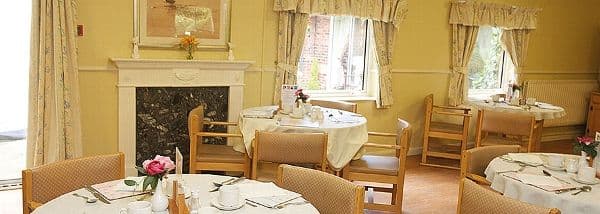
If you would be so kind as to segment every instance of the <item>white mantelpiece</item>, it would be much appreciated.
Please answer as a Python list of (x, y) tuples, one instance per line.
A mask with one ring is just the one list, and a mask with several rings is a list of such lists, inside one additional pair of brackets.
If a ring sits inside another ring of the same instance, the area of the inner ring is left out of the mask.
[(244, 77), (245, 70), (255, 62), (249, 61), (194, 60), (139, 59), (119, 58), (111, 58), (118, 71), (118, 96), (119, 132), (118, 145), (119, 151), (125, 154), (126, 175), (136, 175), (135, 163), (136, 151), (136, 87), (192, 87), (225, 86), (229, 87), (228, 121), (237, 123), (239, 114), (242, 110)]

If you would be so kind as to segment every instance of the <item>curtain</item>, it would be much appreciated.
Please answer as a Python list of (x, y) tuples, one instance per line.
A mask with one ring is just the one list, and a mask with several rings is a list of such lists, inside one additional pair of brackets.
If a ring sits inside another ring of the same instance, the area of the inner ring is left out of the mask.
[(277, 60), (277, 66), (275, 76), (275, 85), (273, 103), (279, 103), (280, 99), (281, 87), (284, 84), (296, 84), (297, 67), (303, 46), (307, 27), (309, 22), (310, 15), (305, 13), (299, 13), (289, 12), (279, 12), (279, 18)]
[(452, 71), (450, 75), (450, 79), (448, 95), (449, 99), (449, 105), (454, 106), (462, 104), (466, 95), (467, 90), (466, 87), (467, 66), (471, 57), (473, 51), (476, 44), (479, 28), (478, 26), (467, 26), (458, 24), (454, 24), (452, 27)]
[(505, 49), (509, 54), (513, 63), (515, 66), (515, 82), (519, 84), (520, 77), (524, 63), (527, 52), (530, 34), (533, 31), (529, 29), (514, 29), (512, 30), (504, 30), (501, 39)]
[(82, 152), (80, 125), (79, 93), (78, 77), (77, 52), (75, 34), (75, 18), (76, 4), (74, 0), (33, 0), (30, 74), (29, 91), (30, 102), (29, 106), (27, 162), (28, 167), (36, 166), (57, 161), (81, 156)]
[[(390, 107), (393, 102), (391, 84), (391, 53), (393, 48), (394, 32), (400, 23), (405, 19), (407, 12), (407, 4), (406, 0), (375, 0), (371, 1), (355, 0), (275, 0), (274, 5), (274, 10), (280, 13), (279, 28), (277, 71), (275, 75), (275, 84), (274, 103), (279, 103), (280, 97), (281, 84), (295, 84), (297, 67), (298, 62), (301, 52), (307, 24), (310, 14), (331, 15), (347, 15), (372, 20), (374, 24), (380, 26), (375, 28), (374, 36), (380, 38), (375, 40), (378, 63), (384, 63), (379, 65), (379, 93), (377, 104), (378, 108), (385, 108)], [(302, 17), (301, 21), (298, 20)]]
[(496, 26), (500, 26), (506, 29), (535, 29), (537, 22), (537, 16), (540, 10), (541, 9), (519, 7), (501, 4), (477, 2), (473, 1), (465, 1), (461, 2), (452, 2), (450, 6), (450, 13), (449, 24), (460, 24), (470, 26), (481, 26), (485, 25)]
[(386, 23), (379, 21), (373, 21), (373, 31), (374, 35), (376, 59), (377, 59), (379, 76), (378, 80), (379, 84), (379, 92), (377, 97), (376, 102), (378, 108), (389, 108), (393, 104), (391, 63), (392, 59), (392, 54), (395, 30), (394, 26), (390, 23)]

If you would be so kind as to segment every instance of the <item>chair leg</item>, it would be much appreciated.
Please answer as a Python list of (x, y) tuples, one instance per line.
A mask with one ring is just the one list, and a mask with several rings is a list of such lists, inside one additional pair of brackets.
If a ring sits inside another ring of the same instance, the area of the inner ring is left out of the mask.
[(427, 163), (428, 147), (428, 142), (429, 138), (428, 136), (424, 136), (423, 140), (422, 157), (421, 163)]
[(391, 203), (392, 205), (396, 205), (397, 188), (398, 186), (397, 184), (393, 184), (392, 192)]

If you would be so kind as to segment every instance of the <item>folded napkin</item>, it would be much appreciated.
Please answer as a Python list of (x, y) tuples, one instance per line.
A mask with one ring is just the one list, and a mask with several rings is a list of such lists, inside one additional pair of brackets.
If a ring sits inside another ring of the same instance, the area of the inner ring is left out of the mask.
[(244, 116), (242, 117), (253, 118), (269, 118), (267, 119), (273, 118), (277, 109), (276, 107), (270, 106), (269, 107), (263, 108), (257, 108), (243, 111), (242, 115)]
[(270, 183), (252, 183), (240, 184), (236, 185), (240, 190), (240, 195), (247, 200), (266, 207), (272, 208), (295, 199), (301, 197), (301, 195), (297, 193), (286, 190), (278, 187), (274, 183), (268, 182)]
[(508, 159), (514, 161), (521, 162), (526, 164), (538, 166), (543, 164), (543, 160), (537, 155), (536, 154), (524, 153), (509, 153), (507, 156)]
[(522, 168), (518, 164), (513, 162), (514, 163), (503, 161), (497, 161), (495, 162), (494, 163), (494, 168), (496, 169), (495, 171), (496, 173), (513, 172), (519, 171)]
[(556, 179), (552, 177), (543, 175), (539, 175), (527, 174), (518, 173), (517, 176), (520, 181), (526, 184), (529, 184), (534, 186), (543, 187), (561, 187), (564, 185)]
[(562, 107), (555, 106), (551, 104), (539, 102), (537, 104), (538, 108), (544, 109), (555, 110), (560, 110), (561, 108)]

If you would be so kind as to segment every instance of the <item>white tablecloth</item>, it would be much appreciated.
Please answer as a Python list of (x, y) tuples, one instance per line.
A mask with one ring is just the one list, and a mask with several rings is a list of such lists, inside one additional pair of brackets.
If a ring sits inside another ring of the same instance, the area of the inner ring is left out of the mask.
[[(368, 138), (366, 118), (356, 114), (348, 112), (331, 109), (323, 108), (324, 120), (319, 123), (319, 127), (315, 128), (288, 126), (281, 126), (278, 122), (278, 118), (290, 117), (286, 115), (276, 115), (274, 119), (254, 118), (244, 118), (244, 113), (248, 111), (255, 111), (259, 109), (274, 108), (271, 106), (265, 106), (261, 107), (256, 107), (243, 110), (240, 116), (240, 129), (244, 137), (244, 145), (246, 151), (251, 151), (251, 143), (254, 138), (255, 130), (275, 132), (326, 132), (328, 135), (328, 148), (327, 157), (330, 164), (333, 168), (338, 170), (342, 168), (351, 161), (353, 157), (357, 156), (363, 144), (367, 142)], [(352, 123), (346, 122), (338, 122), (341, 117), (351, 118), (357, 121)], [(244, 151), (244, 148), (234, 147), (237, 151)], [(311, 120), (305, 116), (304, 120)], [(331, 113), (333, 118), (329, 118)]]
[[(137, 200), (140, 196), (131, 197), (112, 201), (112, 204), (106, 204), (100, 201), (93, 203), (86, 203), (84, 199), (71, 195), (75, 192), (85, 196), (93, 197), (91, 193), (84, 189), (80, 189), (61, 196), (48, 202), (36, 209), (33, 213), (38, 214), (72, 214), (79, 214), (83, 213), (90, 214), (117, 214), (121, 208), (126, 208), (128, 203)], [(186, 186), (200, 191), (201, 207), (210, 206), (210, 201), (218, 197), (218, 192), (207, 192), (213, 188), (212, 181), (221, 182), (226, 180), (231, 177), (205, 174), (195, 174), (191, 175), (182, 175)], [(245, 213), (254, 214), (281, 213), (288, 213), (292, 214), (299, 213), (319, 213), (311, 204), (293, 205), (286, 206), (282, 209), (272, 209), (261, 206), (253, 207), (246, 204), (241, 208), (234, 211), (224, 211), (219, 213)], [(239, 183), (258, 183), (258, 181), (248, 180)], [(290, 202), (299, 202), (305, 199), (299, 198)], [(151, 200), (149, 196), (147, 200)]]
[(498, 103), (492, 102), (486, 103), (483, 101), (470, 101), (469, 104), (474, 106), (479, 109), (483, 109), (488, 110), (501, 112), (522, 113), (529, 113), (535, 116), (535, 119), (538, 120), (557, 119), (565, 116), (566, 114), (565, 110), (562, 107), (547, 105), (544, 106), (552, 106), (547, 108), (542, 108), (535, 106), (531, 106), (528, 110), (520, 106), (515, 106), (509, 105), (505, 103)]
[[(571, 195), (572, 192), (557, 194), (553, 192), (549, 192), (533, 186), (525, 184), (519, 181), (503, 176), (501, 172), (511, 168), (520, 168), (518, 163), (509, 163), (498, 157), (491, 161), (485, 171), (486, 179), (492, 183), (490, 188), (502, 193), (506, 196), (511, 198), (549, 208), (558, 208), (564, 214), (583, 214), (600, 213), (600, 204), (598, 200), (600, 197), (600, 185), (592, 185), (592, 192), (584, 192), (577, 195)], [(577, 186), (583, 185), (576, 182), (568, 177), (575, 176), (565, 172), (553, 171), (541, 166), (537, 167), (526, 167), (522, 172), (542, 175), (544, 169), (556, 176)], [(541, 159), (546, 161), (546, 154), (540, 154)], [(568, 155), (564, 155), (569, 158), (576, 158), (579, 156)]]

